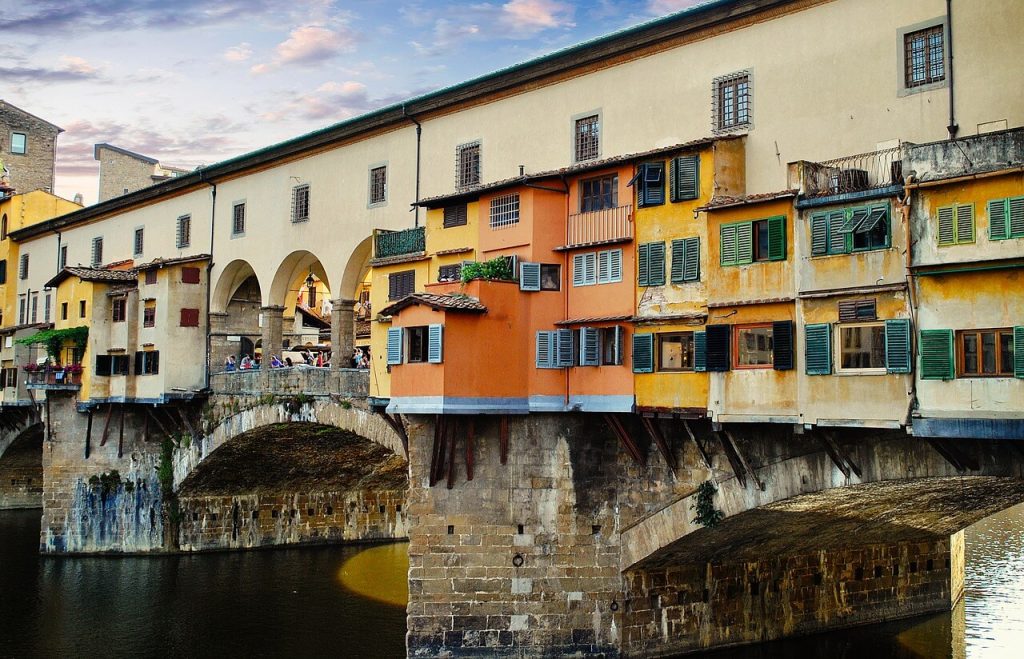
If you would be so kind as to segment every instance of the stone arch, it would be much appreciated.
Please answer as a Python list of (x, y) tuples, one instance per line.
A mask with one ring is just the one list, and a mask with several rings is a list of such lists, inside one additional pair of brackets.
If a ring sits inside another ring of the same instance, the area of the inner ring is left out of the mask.
[(34, 415), (29, 415), (24, 424), (11, 428), (5, 428), (0, 437), (0, 509), (42, 507), (44, 424)]
[[(1004, 444), (992, 442), (960, 442), (956, 449), (971, 460), (970, 469), (958, 470), (940, 451), (940, 447), (897, 432), (846, 446), (850, 458), (861, 470), (860, 476), (851, 471), (848, 475), (835, 463), (827, 450), (809, 452), (780, 459), (754, 469), (758, 480), (766, 486), (763, 490), (750, 478), (744, 487), (735, 475), (719, 481), (713, 503), (728, 519), (800, 496), (866, 484), (890, 481), (919, 481), (922, 485), (929, 480), (946, 478), (951, 487), (963, 476), (989, 476), (1024, 481), (1024, 457)], [(623, 530), (621, 534), (622, 557), (621, 566), (624, 572), (703, 528), (694, 519), (695, 492), (667, 505)]]
[(209, 432), (186, 448), (176, 450), (174, 458), (174, 484), (175, 490), (216, 450), (241, 434), (263, 427), (287, 422), (314, 423), (332, 427), (352, 433), (384, 447), (408, 461), (408, 451), (402, 439), (392, 427), (379, 415), (354, 406), (348, 407), (342, 406), (327, 398), (317, 398), (310, 402), (301, 403), (296, 411), (290, 410), (287, 402), (260, 403), (224, 418)]
[(260, 281), (251, 263), (241, 259), (236, 259), (228, 264), (220, 273), (214, 285), (211, 301), (211, 311), (217, 313), (226, 313), (232, 297), (239, 288), (249, 279), (255, 277), (261, 291), (266, 288)]
[(341, 278), (340, 285), (336, 294), (340, 299), (355, 299), (360, 284), (363, 280), (369, 267), (369, 263), (372, 253), (373, 237), (369, 236), (356, 245), (346, 262)]
[(312, 252), (304, 250), (297, 250), (288, 255), (279, 265), (269, 290), (264, 291), (264, 300), (268, 306), (277, 306), (288, 307), (293, 301), (293, 297), (288, 294), (296, 283), (304, 280), (309, 273), (322, 280), (330, 291), (331, 285), (322, 261)]

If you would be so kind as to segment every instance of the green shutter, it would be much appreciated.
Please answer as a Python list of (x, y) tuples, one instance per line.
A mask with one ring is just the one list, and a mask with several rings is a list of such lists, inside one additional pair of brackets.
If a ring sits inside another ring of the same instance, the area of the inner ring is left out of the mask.
[(953, 331), (946, 329), (941, 330), (921, 330), (920, 335), (921, 380), (949, 380), (954, 378)]
[(697, 372), (707, 372), (707, 339), (705, 331), (698, 331), (694, 333), (694, 370)]
[(831, 373), (831, 326), (827, 323), (805, 325), (805, 372), (809, 375), (827, 375)]
[(700, 259), (700, 237), (692, 237), (684, 239), (685, 247), (685, 253), (683, 273), (683, 281), (699, 281), (700, 277), (700, 269), (699, 265)]
[(795, 362), (793, 346), (794, 322), (788, 321), (776, 321), (772, 323), (773, 348), (772, 357), (774, 370), (793, 370)]
[(997, 200), (990, 200), (987, 205), (989, 221), (989, 236), (991, 240), (1003, 240), (1009, 237), (1007, 210), (1007, 199), (999, 199)]
[(680, 283), (684, 281), (684, 266), (686, 254), (686, 243), (685, 239), (674, 239), (671, 244), (671, 266), (670, 275), (672, 283)]
[(745, 222), (736, 225), (736, 263), (739, 265), (753, 263), (753, 243), (752, 222)]
[(649, 272), (648, 286), (660, 286), (665, 284), (665, 242), (658, 242), (648, 244)]
[(830, 212), (828, 215), (828, 254), (840, 254), (848, 252), (847, 235), (842, 230), (847, 216), (844, 210)]
[(1020, 326), (1013, 327), (1014, 365), (1014, 377), (1024, 379), (1024, 327)]
[(938, 209), (937, 213), (938, 225), (938, 245), (942, 246), (955, 244), (955, 206), (946, 206)]
[(640, 244), (638, 251), (638, 286), (649, 286), (649, 273), (650, 269), (649, 250), (649, 244)]
[(632, 356), (634, 373), (649, 373), (653, 372), (653, 334), (634, 334)]
[(1024, 237), (1024, 197), (1015, 197), (1008, 200), (1009, 234), (1013, 238)]
[(729, 224), (720, 226), (720, 265), (724, 266), (737, 265), (736, 234), (736, 225)]
[(828, 250), (828, 215), (824, 213), (812, 215), (810, 219), (811, 243), (811, 252), (812, 256), (818, 256), (827, 254)]
[(694, 155), (675, 158), (671, 162), (671, 201), (675, 202), (699, 198), (699, 156)]
[(786, 220), (785, 216), (776, 216), (768, 219), (768, 236), (769, 240), (768, 255), (769, 260), (776, 261), (786, 259)]
[(956, 232), (956, 242), (959, 244), (971, 243), (975, 242), (975, 229), (974, 204), (961, 204), (956, 206), (956, 222), (955, 226)]
[(910, 319), (892, 319), (885, 321), (885, 344), (887, 373), (911, 373), (911, 348)]

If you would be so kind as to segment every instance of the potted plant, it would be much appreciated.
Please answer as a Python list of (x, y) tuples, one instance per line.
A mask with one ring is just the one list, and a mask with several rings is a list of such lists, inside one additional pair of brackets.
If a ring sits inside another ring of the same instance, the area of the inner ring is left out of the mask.
[(44, 382), (46, 373), (43, 366), (34, 362), (23, 364), (22, 369), (27, 375), (27, 383), (32, 384), (38, 384)]
[(66, 366), (64, 369), (65, 377), (65, 383), (70, 384), (80, 384), (83, 368), (81, 364), (77, 363)]

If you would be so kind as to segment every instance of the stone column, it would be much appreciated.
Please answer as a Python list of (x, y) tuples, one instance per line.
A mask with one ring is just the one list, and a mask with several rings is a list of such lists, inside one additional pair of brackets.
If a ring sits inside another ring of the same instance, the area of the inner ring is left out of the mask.
[(264, 388), (269, 388), (271, 357), (276, 354), (279, 358), (282, 352), (283, 318), (284, 306), (263, 306), (259, 309), (262, 316), (262, 324), (261, 329), (263, 361), (261, 369)]
[(210, 312), (209, 319), (210, 362), (209, 367), (211, 374), (221, 371), (227, 356), (236, 352), (227, 341), (228, 331), (227, 333), (228, 314), (224, 312)]
[(354, 311), (355, 300), (343, 299), (332, 300), (331, 331), (332, 355), (331, 365), (332, 371), (351, 366), (351, 358), (354, 348), (355, 331), (354, 322)]

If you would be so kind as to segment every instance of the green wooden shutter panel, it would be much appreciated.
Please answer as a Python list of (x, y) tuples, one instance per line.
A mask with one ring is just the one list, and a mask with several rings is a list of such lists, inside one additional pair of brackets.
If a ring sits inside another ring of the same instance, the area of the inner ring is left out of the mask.
[(788, 321), (777, 321), (772, 323), (773, 335), (773, 366), (774, 370), (790, 370), (794, 368), (793, 333), (794, 322)]
[(747, 222), (736, 225), (736, 263), (740, 265), (745, 264), (753, 263), (753, 243), (752, 222)]
[(731, 325), (707, 325), (706, 330), (706, 366), (708, 371), (715, 372), (723, 372), (731, 369), (731, 336), (732, 330)]
[(671, 270), (670, 275), (672, 283), (680, 283), (684, 281), (684, 270), (685, 252), (686, 248), (684, 239), (674, 239), (671, 244)]
[(683, 272), (683, 281), (698, 281), (700, 278), (700, 270), (699, 266), (700, 258), (700, 237), (684, 238), (685, 254)]
[(665, 182), (664, 171), (665, 167), (663, 162), (646, 164), (646, 170), (644, 176), (644, 206), (662, 205), (665, 201)]
[(1024, 237), (1024, 197), (1010, 198), (1008, 203), (1009, 211), (1008, 210), (1009, 220), (1009, 236), (1015, 238), (1020, 237)]
[(810, 224), (811, 236), (811, 252), (812, 256), (818, 256), (827, 254), (828, 250), (828, 216), (825, 214), (812, 215)]
[(653, 372), (653, 334), (634, 334), (632, 347), (633, 373), (649, 373)]
[(580, 330), (581, 339), (580, 337), (580, 366), (598, 366), (600, 363), (600, 342), (599, 340), (600, 332), (599, 328), (585, 327)]
[(387, 348), (386, 363), (389, 365), (398, 365), (402, 363), (402, 350), (403, 328), (389, 328), (387, 332)]
[(989, 201), (987, 206), (989, 219), (989, 236), (991, 240), (1001, 240), (1009, 238), (1007, 211), (1007, 200), (1003, 199)]
[(921, 380), (949, 380), (954, 378), (953, 330), (945, 329), (939, 330), (921, 330), (920, 335)]
[(439, 324), (428, 325), (428, 363), (442, 363), (443, 359), (443, 334), (444, 326)]
[(1014, 378), (1024, 378), (1024, 327), (1020, 326), (1013, 327), (1014, 363)]
[(779, 216), (768, 219), (768, 230), (769, 246), (768, 251), (769, 260), (785, 260), (786, 256), (786, 227), (785, 223), (786, 219), (784, 216)]
[(699, 155), (678, 157), (672, 160), (672, 202), (695, 199), (699, 196)]
[(955, 211), (953, 206), (946, 206), (938, 209), (938, 245), (951, 245), (955, 243), (954, 224)]
[(911, 373), (911, 358), (910, 319), (892, 319), (885, 321), (885, 344), (887, 373)]
[(658, 242), (648, 244), (649, 272), (648, 286), (660, 286), (665, 284), (665, 242)]
[(649, 281), (650, 260), (649, 257), (649, 244), (640, 244), (638, 252), (638, 286), (649, 286)]
[(722, 225), (720, 228), (720, 266), (736, 265), (736, 225)]
[(956, 207), (956, 242), (960, 244), (967, 243), (973, 243), (975, 240), (975, 229), (974, 204), (961, 204)]
[(828, 214), (828, 254), (839, 254), (848, 252), (845, 232), (842, 231), (845, 220), (845, 211), (834, 211)]
[(809, 375), (827, 375), (831, 373), (831, 326), (826, 323), (805, 325), (805, 372)]
[(703, 372), (707, 371), (707, 337), (705, 331), (698, 331), (694, 333), (694, 370), (697, 372)]

